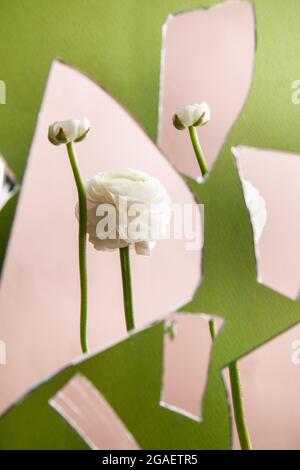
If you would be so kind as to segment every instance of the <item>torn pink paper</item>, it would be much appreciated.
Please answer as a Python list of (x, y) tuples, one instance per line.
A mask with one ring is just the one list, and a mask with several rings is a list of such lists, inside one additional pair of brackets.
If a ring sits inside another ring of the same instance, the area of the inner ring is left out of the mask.
[[(239, 360), (240, 369), (247, 422), (253, 446), (257, 450), (299, 450), (299, 426), (300, 416), (299, 403), (300, 383), (299, 379), (300, 371), (300, 324), (280, 335)], [(228, 377), (228, 369), (223, 371), (226, 382), (229, 398), (230, 396), (230, 387)], [(234, 449), (239, 449), (238, 438), (236, 434), (235, 426), (233, 426), (234, 438)]]
[[(164, 342), (164, 351), (163, 384), (161, 394), (161, 405), (172, 410), (188, 416), (193, 419), (200, 421), (202, 420), (202, 406), (206, 385), (212, 347), (212, 342), (209, 327), (209, 321), (210, 317), (204, 314), (177, 313), (170, 316), (166, 325), (166, 330)], [(214, 317), (219, 332), (223, 324), (223, 319)], [(193, 347), (186, 347), (189, 343)]]
[[(64, 146), (55, 147), (47, 141), (48, 125), (56, 120), (88, 116), (93, 126), (89, 137), (77, 145), (80, 166), (85, 180), (98, 172), (125, 166), (143, 170), (159, 178), (169, 193), (173, 203), (194, 204), (194, 199), (185, 183), (141, 128), (119, 104), (103, 90), (81, 73), (57, 61), (52, 67), (31, 151), (5, 262), (0, 289), (1, 338), (7, 345), (7, 365), (0, 369), (1, 388), (0, 410), (11, 404), (25, 391), (46, 376), (67, 364), (80, 353), (79, 328), (79, 310), (80, 300), (77, 239), (78, 233), (78, 222), (75, 217), (76, 189), (67, 155)], [(200, 280), (201, 266), (201, 251), (187, 251), (184, 239), (160, 240), (149, 258), (132, 254), (132, 275), (137, 326), (144, 325), (163, 315), (176, 310), (178, 306), (190, 300)], [(126, 336), (123, 306), (119, 253), (96, 252), (88, 243), (89, 295), (89, 316), (88, 333), (91, 351)]]
[(265, 200), (267, 212), (267, 220), (258, 247), (257, 261), (258, 277), (259, 282), (293, 299), (297, 299), (300, 288), (300, 251), (299, 247), (300, 231), (300, 207), (298, 203), (300, 196), (300, 160), (299, 155), (286, 152), (267, 149), (261, 149), (243, 146), (233, 148), (233, 152), (236, 157), (241, 178), (248, 180), (257, 188)]
[(235, 0), (222, 3), (207, 9), (200, 9), (170, 17), (165, 25), (163, 42), (160, 111), (159, 144), (170, 160), (180, 172), (194, 176), (199, 176), (199, 168), (193, 152), (187, 131), (178, 131), (173, 127), (172, 117), (177, 107), (188, 104), (207, 102), (211, 109), (211, 120), (204, 127), (198, 128), (203, 149), (210, 168), (211, 168), (225, 140), (230, 129), (244, 106), (252, 81), (255, 58), (255, 16), (254, 9), (250, 2)]
[(49, 402), (52, 407), (71, 425), (92, 449), (97, 450), (138, 450), (139, 448), (133, 437), (112, 408), (96, 388), (87, 378), (80, 374), (76, 374)]

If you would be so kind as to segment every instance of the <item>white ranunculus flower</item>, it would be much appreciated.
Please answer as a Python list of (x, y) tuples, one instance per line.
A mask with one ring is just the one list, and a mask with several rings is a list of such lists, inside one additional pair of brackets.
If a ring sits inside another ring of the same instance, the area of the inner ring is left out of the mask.
[(267, 218), (267, 214), (265, 201), (259, 192), (257, 188), (252, 185), (249, 181), (242, 179), (242, 183), (246, 205), (249, 211), (253, 228), (254, 238), (255, 244), (258, 244), (264, 228)]
[(175, 114), (173, 117), (173, 123), (176, 128), (180, 130), (193, 126), (193, 127), (205, 125), (210, 119), (210, 109), (208, 105), (204, 102), (200, 104), (187, 105), (177, 109)]
[(89, 240), (97, 250), (113, 250), (129, 246), (134, 246), (136, 253), (142, 255), (149, 255), (157, 240), (165, 235), (170, 221), (171, 209), (171, 200), (166, 190), (157, 178), (150, 176), (144, 172), (129, 168), (123, 168), (112, 171), (100, 173), (94, 176), (87, 184), (88, 223), (87, 228)]
[(89, 119), (85, 118), (83, 119), (72, 119), (64, 121), (57, 121), (49, 126), (48, 134), (48, 138), (51, 143), (55, 145), (66, 144), (73, 141), (78, 142), (82, 140), (86, 137), (90, 130), (90, 124)]

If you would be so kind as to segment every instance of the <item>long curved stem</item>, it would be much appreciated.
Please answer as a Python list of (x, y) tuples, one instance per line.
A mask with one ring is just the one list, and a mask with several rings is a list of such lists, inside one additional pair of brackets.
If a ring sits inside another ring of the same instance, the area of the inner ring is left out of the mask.
[(250, 436), (247, 427), (241, 386), (240, 375), (239, 369), (237, 361), (235, 361), (229, 365), (229, 369), (230, 381), (232, 397), (235, 419), (237, 429), (241, 448), (243, 450), (252, 450), (252, 446)]
[[(230, 382), (235, 419), (240, 445), (242, 450), (252, 450), (251, 439), (247, 428), (247, 424), (245, 415), (244, 406), (241, 387), (240, 374), (237, 361), (230, 364), (229, 369)], [(200, 169), (202, 176), (205, 176), (208, 172), (208, 167), (199, 140), (197, 132), (195, 127), (192, 126), (188, 128), (191, 140)], [(214, 320), (209, 320), (209, 328), (212, 341), (214, 341), (216, 336), (216, 326)]]
[(123, 290), (124, 308), (126, 324), (127, 332), (135, 328), (134, 311), (132, 293), (131, 276), (129, 247), (128, 246), (124, 248), (120, 248), (119, 252), (120, 252), (121, 271), (122, 275)]
[(193, 147), (201, 172), (202, 176), (204, 176), (207, 172), (208, 174), (208, 168), (201, 146), (198, 137), (197, 132), (195, 127), (191, 126), (188, 129)]
[(80, 336), (82, 352), (88, 352), (87, 331), (87, 316), (88, 294), (87, 264), (86, 259), (87, 216), (87, 205), (85, 185), (81, 177), (76, 155), (74, 143), (71, 142), (67, 144), (67, 149), (78, 193), (79, 207), (79, 236), (78, 240), (79, 244), (79, 266), (80, 276), (81, 298), (80, 323)]

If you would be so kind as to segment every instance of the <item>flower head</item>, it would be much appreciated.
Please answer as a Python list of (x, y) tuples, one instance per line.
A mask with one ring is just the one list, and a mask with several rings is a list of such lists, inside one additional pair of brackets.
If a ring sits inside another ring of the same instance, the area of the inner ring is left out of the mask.
[(210, 109), (208, 105), (204, 102), (199, 104), (188, 105), (178, 108), (175, 113), (173, 117), (173, 123), (176, 128), (180, 130), (193, 126), (193, 127), (202, 126), (208, 122), (210, 118)]
[(70, 142), (78, 142), (82, 140), (86, 137), (90, 130), (90, 124), (89, 119), (85, 118), (80, 120), (78, 119), (72, 119), (64, 121), (57, 121), (49, 126), (48, 134), (48, 138), (51, 143), (55, 145), (66, 144)]
[(165, 189), (158, 179), (140, 171), (128, 168), (123, 168), (117, 170), (96, 174), (87, 184), (88, 220), (87, 229), (89, 236), (89, 240), (97, 250), (113, 250), (129, 246), (134, 246), (136, 253), (142, 255), (149, 255), (157, 240), (165, 235), (170, 220), (171, 208), (171, 201)]
[(260, 194), (257, 188), (252, 185), (249, 181), (242, 179), (242, 183), (246, 205), (248, 209), (253, 227), (254, 239), (256, 245), (259, 241), (266, 223), (267, 215), (265, 200), (263, 198)]

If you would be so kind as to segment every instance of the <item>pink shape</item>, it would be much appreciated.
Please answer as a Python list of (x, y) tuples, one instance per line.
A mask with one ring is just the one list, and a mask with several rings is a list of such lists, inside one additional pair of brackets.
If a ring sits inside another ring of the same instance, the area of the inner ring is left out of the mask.
[(68, 423), (75, 429), (92, 449), (97, 450), (105, 449), (114, 450), (138, 450), (139, 448), (133, 437), (129, 432), (123, 423), (95, 386), (86, 378), (80, 374), (76, 374), (50, 401), (50, 405), (65, 418)]
[[(88, 116), (92, 124), (92, 130), (88, 138), (76, 146), (83, 175), (87, 179), (99, 171), (125, 166), (140, 169), (158, 177), (167, 189), (174, 203), (194, 203), (193, 197), (184, 182), (138, 125), (119, 104), (93, 82), (80, 73), (58, 62), (54, 62), (51, 71), (31, 152), (5, 263), (0, 290), (1, 336), (7, 347), (7, 365), (0, 369), (1, 385), (0, 408), (4, 409), (35, 383), (64, 365), (80, 354), (79, 329), (79, 304), (80, 300), (77, 243), (78, 223), (75, 217), (77, 194), (65, 148), (52, 146), (47, 139), (48, 125), (58, 119)], [(137, 325), (141, 326), (171, 312), (191, 298), (200, 278), (200, 252), (186, 251), (185, 240), (159, 241), (150, 258), (132, 255), (132, 271)], [(96, 252), (89, 244), (88, 251), (89, 283), (89, 335), (91, 351), (126, 336), (123, 310), (122, 287), (118, 252), (110, 253)]]
[(159, 137), (159, 145), (179, 171), (194, 176), (199, 176), (199, 168), (194, 155), (187, 131), (177, 131), (172, 125), (172, 117), (177, 107), (187, 104), (204, 101), (209, 104), (212, 116), (210, 122), (198, 130), (204, 153), (211, 168), (231, 127), (237, 118), (246, 100), (252, 79), (255, 51), (255, 19), (253, 7), (250, 3), (242, 1), (230, 1), (208, 9), (198, 10), (171, 17), (165, 26), (165, 38), (164, 43), (165, 53), (163, 70), (161, 100), (160, 99), (161, 119)]
[(300, 251), (299, 247), (300, 231), (300, 207), (298, 202), (300, 198), (300, 161), (299, 154), (247, 147), (238, 147), (233, 150), (236, 155), (240, 171), (241, 177), (251, 182), (259, 191), (266, 201), (267, 221), (259, 245), (258, 268), (260, 282), (285, 295), (294, 299), (298, 297), (300, 286)]

